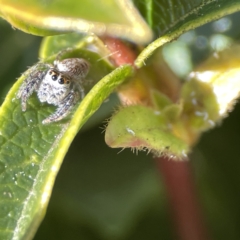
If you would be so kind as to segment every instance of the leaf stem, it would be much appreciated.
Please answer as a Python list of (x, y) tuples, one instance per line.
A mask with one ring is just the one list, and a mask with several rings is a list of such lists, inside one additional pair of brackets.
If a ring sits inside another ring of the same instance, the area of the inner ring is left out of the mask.
[(164, 157), (156, 158), (156, 162), (157, 168), (159, 172), (163, 177), (169, 201), (169, 206), (171, 210), (172, 218), (174, 222), (176, 229), (177, 234), (181, 240), (205, 240), (210, 239), (207, 233), (207, 231), (202, 217), (200, 205), (197, 197), (196, 188), (192, 174), (192, 169), (189, 161), (170, 161)]
[(116, 66), (120, 66), (122, 65), (129, 64), (134, 65), (134, 62), (137, 56), (136, 55), (134, 51), (125, 43), (122, 40), (115, 38), (107, 36), (101, 38), (105, 45), (106, 45), (110, 52), (111, 53), (109, 57), (113, 61)]

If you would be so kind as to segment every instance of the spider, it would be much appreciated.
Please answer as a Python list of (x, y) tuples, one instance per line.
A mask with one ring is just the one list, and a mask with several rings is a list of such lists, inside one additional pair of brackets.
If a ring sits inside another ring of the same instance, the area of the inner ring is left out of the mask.
[(21, 100), (21, 105), (22, 111), (26, 111), (28, 98), (32, 95), (34, 91), (37, 92), (38, 99), (42, 102), (46, 102), (53, 105), (57, 106), (56, 111), (48, 117), (42, 121), (43, 125), (61, 120), (68, 115), (73, 106), (76, 104), (79, 99), (83, 99), (84, 95), (85, 95), (82, 81), (86, 76), (88, 72), (90, 67), (89, 63), (85, 60), (80, 58), (68, 58), (63, 60), (55, 60), (53, 64), (39, 63), (34, 66), (30, 69), (30, 72), (21, 86), (18, 92), (16, 97)]

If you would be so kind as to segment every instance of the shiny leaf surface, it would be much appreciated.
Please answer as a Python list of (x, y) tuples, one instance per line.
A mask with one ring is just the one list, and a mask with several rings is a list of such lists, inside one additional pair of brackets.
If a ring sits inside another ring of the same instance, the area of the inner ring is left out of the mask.
[(145, 48), (135, 61), (136, 66), (140, 67), (144, 66), (146, 59), (150, 57), (155, 50), (163, 45), (168, 42), (172, 41), (177, 38), (182, 34), (187, 31), (193, 29), (206, 23), (217, 19), (221, 17), (240, 10), (240, 4), (238, 0), (232, 0), (228, 1), (222, 0), (217, 1), (207, 0), (192, 0), (188, 1), (168, 0), (150, 0), (152, 1), (145, 0), (135, 1), (133, 2), (139, 7), (140, 11), (150, 26), (151, 26), (155, 33), (155, 37), (160, 37)]
[[(24, 75), (20, 78), (12, 88), (6, 98), (0, 110), (0, 143), (1, 147), (0, 156), (1, 160), (0, 191), (2, 197), (0, 202), (1, 216), (1, 223), (0, 239), (28, 239), (32, 237), (35, 232), (45, 213), (55, 178), (64, 157), (72, 141), (79, 129), (92, 114), (98, 109), (101, 104), (108, 96), (132, 71), (131, 66), (123, 66), (115, 70), (107, 75), (111, 69), (105, 61), (100, 61), (97, 65), (93, 64), (101, 57), (99, 55), (86, 49), (78, 49), (77, 47), (69, 53), (77, 57), (86, 57), (92, 65), (89, 76), (94, 80), (106, 74), (106, 76), (94, 86), (73, 113), (66, 119), (57, 123), (47, 125), (42, 125), (42, 120), (55, 110), (52, 106), (41, 105), (35, 95), (30, 98), (27, 111), (23, 113), (20, 106), (19, 100), (16, 99), (16, 94), (22, 82), (26, 76)], [(52, 43), (54, 36), (51, 40), (47, 41), (48, 46), (44, 45), (46, 53), (49, 46), (53, 47)], [(78, 43), (82, 42), (80, 37)], [(54, 58), (51, 55), (48, 59)]]
[(83, 0), (79, 1), (71, 0), (66, 1), (62, 0), (45, 2), (40, 0), (35, 1), (29, 0), (18, 1), (12, 0), (0, 0), (0, 15), (15, 27), (32, 34), (43, 36), (51, 35), (66, 32), (83, 32), (88, 33), (93, 32), (99, 35), (108, 35), (118, 37), (126, 38), (132, 41), (143, 43), (149, 42), (152, 38), (152, 32), (140, 15), (130, 0), (113, 0), (115, 1), (103, 0), (98, 1), (90, 0)]

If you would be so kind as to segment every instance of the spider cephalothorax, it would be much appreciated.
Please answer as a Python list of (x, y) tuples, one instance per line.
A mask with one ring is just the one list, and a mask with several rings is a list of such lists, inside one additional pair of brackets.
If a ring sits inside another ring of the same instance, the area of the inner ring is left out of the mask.
[(48, 64), (44, 63), (39, 63), (29, 70), (30, 73), (27, 76), (24, 82), (20, 88), (17, 94), (17, 98), (21, 98), (22, 111), (26, 111), (27, 101), (34, 91), (36, 92), (40, 102), (46, 102), (54, 105), (58, 107), (56, 111), (41, 123), (45, 124), (58, 121), (62, 119), (67, 116), (72, 108), (78, 100), (83, 98), (84, 96), (83, 80), (86, 76), (89, 70), (89, 64), (86, 60), (79, 58), (69, 58), (61, 61), (55, 60), (53, 65)]

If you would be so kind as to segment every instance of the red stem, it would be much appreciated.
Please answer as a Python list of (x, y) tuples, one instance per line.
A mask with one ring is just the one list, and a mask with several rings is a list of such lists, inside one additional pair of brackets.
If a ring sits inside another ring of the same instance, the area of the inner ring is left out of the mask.
[[(194, 184), (191, 167), (189, 161), (171, 161), (163, 157), (159, 157), (161, 158), (156, 158), (156, 162), (157, 168), (160, 173), (163, 177), (168, 195), (170, 208), (172, 211), (172, 217), (174, 221), (176, 227), (176, 231), (179, 236), (179, 239), (184, 240), (208, 240), (207, 233), (203, 222), (196, 192), (196, 188)], [(136, 55), (131, 48), (122, 41), (121, 40), (109, 37), (101, 38), (112, 54), (111, 57), (116, 66), (120, 66), (124, 64), (130, 64), (134, 65), (134, 60), (136, 59)]]
[(172, 161), (162, 157), (156, 158), (156, 162), (158, 170), (163, 177), (169, 201), (169, 206), (171, 210), (172, 218), (176, 227), (176, 231), (178, 235), (181, 240), (206, 240), (210, 238), (207, 235), (207, 231), (204, 225), (198, 200), (196, 192), (196, 187), (194, 183), (194, 179), (192, 175), (192, 171), (191, 166), (189, 161)]
[(102, 37), (102, 39), (106, 46), (110, 51), (112, 54), (110, 57), (114, 62), (116, 66), (120, 66), (125, 64), (129, 64), (134, 65), (134, 62), (137, 56), (136, 55), (131, 48), (124, 43), (124, 42), (119, 39), (106, 36), (107, 37)]

